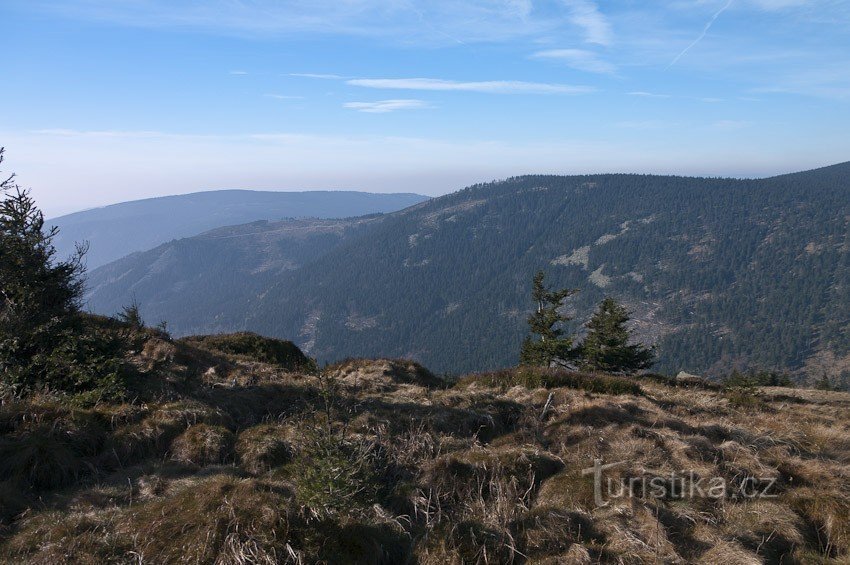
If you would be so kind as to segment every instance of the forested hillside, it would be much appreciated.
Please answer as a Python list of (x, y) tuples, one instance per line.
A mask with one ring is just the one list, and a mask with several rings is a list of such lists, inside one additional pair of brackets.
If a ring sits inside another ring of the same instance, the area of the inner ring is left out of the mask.
[(297, 270), (306, 263), (313, 261), (338, 245), (342, 239), (379, 220), (381, 216), (375, 215), (346, 220), (325, 219), (287, 220), (276, 222), (261, 221), (213, 230), (197, 237), (173, 241), (146, 252), (134, 254), (96, 270), (89, 279), (88, 289), (92, 296), (92, 303), (98, 310), (118, 312), (125, 305), (135, 300), (141, 303), (146, 319), (151, 323), (167, 320), (169, 327), (181, 334), (227, 331), (232, 328), (245, 329), (245, 314), (259, 297), (289, 271)]
[(194, 236), (215, 228), (263, 220), (278, 220), (286, 218), (339, 218), (396, 211), (427, 199), (425, 196), (406, 193), (384, 194), (344, 191), (270, 192), (241, 190), (221, 190), (132, 201), (75, 213), (49, 220), (49, 224), (60, 228), (55, 243), (59, 256), (69, 256), (74, 252), (76, 243), (88, 242), (89, 248), (86, 258), (89, 269), (93, 269), (137, 251), (145, 251), (174, 239)]
[[(280, 271), (267, 279), (249, 269), (232, 269), (239, 278), (222, 294), (214, 270), (255, 261), (248, 254), (235, 261), (212, 244), (198, 263), (196, 283), (175, 288), (169, 272), (139, 263), (144, 255), (90, 274), (90, 305), (97, 311), (111, 314), (135, 295), (149, 317), (166, 317), (177, 334), (238, 328), (294, 338), (313, 355), (324, 361), (352, 355), (406, 356), (421, 360), (437, 371), (465, 372), (514, 364), (530, 307), (531, 274), (545, 268), (550, 284), (582, 290), (568, 301), (577, 330), (603, 296), (615, 296), (633, 310), (639, 336), (659, 346), (659, 370), (719, 373), (738, 366), (847, 373), (850, 368), (850, 165), (844, 164), (808, 172), (758, 180), (711, 179), (636, 175), (528, 176), (475, 186), (383, 217), (361, 231), (353, 232), (296, 270)], [(204, 299), (227, 305), (226, 310), (160, 308), (164, 295), (189, 298), (210, 294)], [(178, 245), (197, 245), (197, 239), (160, 248), (159, 255), (174, 253)]]

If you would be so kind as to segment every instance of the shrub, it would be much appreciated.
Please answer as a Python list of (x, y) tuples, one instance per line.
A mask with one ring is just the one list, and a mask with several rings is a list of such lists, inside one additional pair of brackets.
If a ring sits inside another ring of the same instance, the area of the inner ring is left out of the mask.
[(294, 463), (293, 468), (297, 499), (303, 508), (315, 517), (324, 517), (359, 513), (375, 503), (382, 488), (379, 472), (378, 455), (374, 444), (363, 440), (349, 439), (338, 433), (327, 431), (312, 432), (304, 449)]

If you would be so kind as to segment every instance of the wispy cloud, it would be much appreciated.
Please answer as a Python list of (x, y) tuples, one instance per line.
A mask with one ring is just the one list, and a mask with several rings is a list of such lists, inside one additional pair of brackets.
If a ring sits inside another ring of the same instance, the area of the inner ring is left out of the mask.
[(610, 74), (616, 72), (616, 66), (600, 58), (595, 52), (582, 49), (552, 49), (537, 52), (532, 55), (532, 58), (539, 59), (546, 59), (558, 61), (574, 69), (588, 72), (604, 74)]
[(246, 75), (250, 74), (246, 71), (242, 70), (233, 70), (229, 71), (230, 76), (231, 75)]
[(387, 100), (368, 102), (350, 102), (343, 104), (344, 107), (366, 113), (388, 113), (403, 110), (423, 109), (432, 107), (427, 102), (415, 99), (392, 99)]
[(314, 73), (289, 73), (288, 77), (289, 76), (296, 77), (317, 79), (330, 80), (343, 80), (349, 77), (346, 77), (334, 74)]
[(279, 100), (300, 100), (304, 98), (303, 96), (291, 95), (284, 95), (271, 93), (263, 94), (264, 97)]
[(611, 26), (608, 20), (599, 10), (596, 4), (591, 0), (564, 0), (564, 2), (571, 10), (571, 22), (583, 29), (585, 41), (589, 43), (594, 43), (602, 45), (610, 45), (613, 40), (613, 35)]
[(627, 121), (623, 121), (615, 123), (616, 127), (640, 130), (652, 130), (677, 127), (682, 125), (678, 123), (659, 120), (631, 120)]
[(687, 46), (671, 61), (667, 67), (668, 69), (677, 63), (685, 54), (702, 40), (707, 34), (711, 27), (720, 15), (728, 9), (732, 4), (734, 0), (727, 0), (726, 4), (717, 11), (713, 15), (705, 25), (700, 35)]
[(742, 129), (751, 126), (752, 122), (748, 121), (738, 120), (720, 120), (715, 122), (711, 125), (712, 129), (723, 131), (734, 131)]
[[(565, 6), (556, 6), (556, 10), (535, 10), (531, 0), (309, 0), (211, 0), (184, 2), (169, 0), (125, 0), (118, 2), (105, 2), (101, 0), (6, 0), (35, 4), (41, 10), (82, 19), (107, 22), (136, 27), (187, 29), (244, 37), (342, 35), (377, 38), (398, 43), (455, 44), (499, 41), (536, 36), (562, 28), (567, 21)], [(578, 4), (590, 4), (585, 0)]]
[(429, 78), (362, 78), (349, 80), (345, 83), (353, 86), (381, 89), (470, 92), (505, 94), (582, 94), (594, 91), (591, 87), (560, 84), (517, 81), (458, 81)]
[(651, 98), (657, 98), (662, 99), (671, 98), (671, 95), (665, 94), (661, 94), (644, 91), (633, 91), (628, 93), (629, 95), (638, 97)]

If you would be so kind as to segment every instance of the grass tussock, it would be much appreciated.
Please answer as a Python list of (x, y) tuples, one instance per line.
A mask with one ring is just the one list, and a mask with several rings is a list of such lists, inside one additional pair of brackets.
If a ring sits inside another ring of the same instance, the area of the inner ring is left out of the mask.
[(172, 458), (177, 461), (202, 467), (210, 465), (224, 464), (233, 461), (235, 454), (234, 448), (235, 442), (235, 435), (227, 429), (221, 426), (212, 426), (205, 424), (197, 424), (188, 428), (173, 441), (170, 449)]
[(196, 347), (231, 356), (240, 360), (265, 363), (291, 371), (315, 371), (315, 363), (301, 352), (295, 344), (289, 341), (269, 338), (250, 332), (239, 333), (188, 337), (181, 340), (182, 342)]
[(248, 472), (255, 475), (260, 475), (292, 461), (295, 451), (293, 433), (291, 428), (279, 425), (269, 424), (263, 424), (246, 429), (240, 433), (237, 439), (235, 447), (240, 464)]
[(538, 388), (566, 388), (601, 394), (622, 395), (640, 395), (642, 391), (640, 386), (634, 379), (609, 375), (585, 373), (556, 369), (550, 369), (535, 367), (520, 367), (493, 372), (473, 374), (461, 378), (455, 386), (462, 389), (474, 386), (485, 387), (497, 387), (502, 390), (517, 386), (533, 389)]

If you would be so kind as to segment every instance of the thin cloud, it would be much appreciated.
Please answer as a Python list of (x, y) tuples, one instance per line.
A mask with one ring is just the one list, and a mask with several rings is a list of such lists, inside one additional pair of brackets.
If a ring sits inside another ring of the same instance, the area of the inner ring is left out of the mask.
[(707, 34), (711, 27), (720, 15), (728, 9), (732, 4), (734, 0), (727, 0), (726, 4), (715, 13), (705, 25), (700, 35), (676, 56), (667, 67), (668, 69), (677, 63), (687, 52), (701, 41)]
[(468, 92), (506, 94), (582, 94), (594, 91), (591, 87), (560, 84), (515, 81), (472, 81), (468, 82), (428, 78), (406, 78), (400, 79), (378, 78), (376, 79), (352, 79), (345, 82), (349, 85), (368, 88), (381, 89)]
[(662, 99), (671, 98), (671, 95), (665, 94), (661, 94), (643, 91), (633, 91), (628, 93), (631, 96), (641, 97), (648, 98), (657, 98)]
[(504, 41), (526, 37), (533, 37), (559, 29), (566, 21), (563, 8), (552, 11), (535, 10), (531, 0), (346, 0), (312, 0), (308, 2), (287, 0), (211, 0), (176, 3), (172, 0), (127, 0), (115, 3), (92, 0), (16, 0), (22, 3), (37, 4), (40, 10), (88, 20), (109, 22), (127, 26), (159, 28), (194, 29), (240, 37), (264, 37), (334, 35), (376, 38), (404, 44), (464, 44), (476, 42)]
[(613, 35), (611, 26), (608, 20), (599, 10), (596, 4), (590, 0), (565, 0), (564, 2), (571, 10), (571, 22), (583, 29), (586, 43), (594, 43), (607, 46), (611, 44)]
[(720, 120), (715, 122), (710, 126), (714, 129), (722, 131), (734, 131), (742, 129), (753, 125), (753, 123), (749, 121), (733, 120)]
[(280, 100), (299, 100), (304, 98), (303, 96), (289, 95), (285, 95), (270, 93), (262, 95), (265, 97)]
[(310, 73), (289, 73), (288, 76), (305, 78), (309, 78), (327, 80), (342, 80), (348, 78), (346, 77), (334, 74)]
[(366, 113), (388, 113), (403, 110), (409, 110), (429, 108), (431, 107), (427, 102), (415, 99), (392, 99), (372, 102), (349, 102), (342, 105), (346, 108), (355, 110)]
[(229, 71), (230, 76), (231, 75), (246, 75), (250, 74), (246, 71), (242, 70), (233, 70)]
[(568, 66), (577, 70), (588, 72), (604, 74), (610, 74), (616, 72), (616, 66), (608, 62), (603, 60), (595, 53), (589, 50), (577, 49), (553, 49), (536, 52), (532, 56), (532, 58), (539, 59), (547, 59), (561, 62)]

